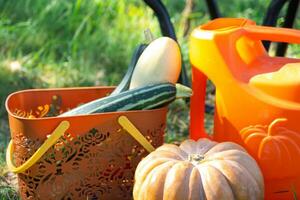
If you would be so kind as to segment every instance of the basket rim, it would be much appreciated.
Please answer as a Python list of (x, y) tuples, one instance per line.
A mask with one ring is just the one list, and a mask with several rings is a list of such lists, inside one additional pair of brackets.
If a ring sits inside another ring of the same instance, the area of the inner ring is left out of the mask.
[(114, 86), (93, 86), (89, 87), (74, 87), (54, 88), (34, 89), (27, 89), (14, 92), (7, 96), (5, 103), (5, 107), (8, 114), (10, 116), (16, 119), (24, 121), (36, 121), (47, 120), (56, 119), (58, 118), (62, 120), (71, 119), (94, 116), (98, 116), (119, 115), (126, 115), (126, 113), (138, 113), (142, 112), (145, 113), (145, 112), (149, 113), (154, 112), (163, 111), (167, 110), (167, 105), (163, 107), (155, 109), (147, 110), (139, 110), (123, 111), (109, 112), (101, 113), (85, 114), (69, 116), (57, 116), (49, 117), (35, 118), (31, 118), (21, 117), (14, 114), (9, 107), (9, 101), (15, 96), (22, 93), (38, 92), (53, 91), (61, 91), (74, 90), (105, 89), (113, 89), (116, 87)]

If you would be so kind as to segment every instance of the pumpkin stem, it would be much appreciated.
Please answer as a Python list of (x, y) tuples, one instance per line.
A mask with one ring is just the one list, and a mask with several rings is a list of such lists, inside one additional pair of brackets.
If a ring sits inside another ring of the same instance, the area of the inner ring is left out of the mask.
[(280, 122), (284, 122), (288, 120), (285, 118), (279, 118), (275, 119), (269, 126), (268, 129), (268, 135), (271, 135), (272, 131), (273, 133), (273, 128), (275, 125), (276, 124)]
[(189, 154), (188, 157), (188, 161), (191, 162), (198, 164), (199, 163), (204, 159), (204, 155), (198, 154)]

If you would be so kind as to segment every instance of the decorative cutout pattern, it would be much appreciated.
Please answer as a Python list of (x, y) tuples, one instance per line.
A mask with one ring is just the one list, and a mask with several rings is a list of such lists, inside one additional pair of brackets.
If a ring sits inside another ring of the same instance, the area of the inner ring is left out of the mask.
[[(132, 192), (134, 172), (137, 165), (141, 158), (148, 154), (129, 134), (122, 130), (116, 130), (112, 132), (102, 132), (100, 128), (93, 128), (86, 134), (74, 137), (69, 134), (65, 134), (39, 161), (24, 173), (18, 175), (20, 193), (23, 199), (61, 200), (76, 199), (132, 199)], [(30, 157), (39, 147), (43, 142), (38, 139), (34, 140), (27, 138), (21, 134), (14, 134), (13, 138), (15, 150), (15, 161), (18, 166)], [(160, 126), (146, 132), (145, 137), (156, 147), (162, 145), (165, 124), (161, 124)]]
[(31, 110), (28, 112), (22, 110), (16, 109), (15, 108), (14, 114), (20, 117), (29, 118), (40, 118), (44, 116), (46, 116), (50, 109), (50, 106), (46, 104), (44, 105), (38, 106), (35, 110)]
[(57, 116), (62, 113), (63, 113), (63, 110), (61, 108), (62, 100), (61, 96), (57, 95), (53, 95), (51, 100), (51, 104), (49, 104), (41, 105), (36, 108), (32, 110), (28, 111), (17, 109), (14, 110), (14, 114), (17, 116), (27, 118), (35, 118), (50, 117)]

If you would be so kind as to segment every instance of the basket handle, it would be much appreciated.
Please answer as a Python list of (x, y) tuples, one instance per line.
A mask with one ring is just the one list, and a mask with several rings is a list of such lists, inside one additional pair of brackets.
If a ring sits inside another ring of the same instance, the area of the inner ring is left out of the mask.
[(53, 146), (57, 141), (65, 132), (68, 129), (70, 125), (71, 124), (67, 121), (62, 121), (56, 128), (52, 133), (50, 136), (29, 159), (20, 166), (16, 167), (13, 162), (13, 146), (12, 139), (10, 142), (7, 149), (6, 156), (6, 160), (9, 170), (15, 173), (21, 173), (25, 171), (33, 165), (47, 152), (49, 148)]
[[(70, 125), (71, 124), (67, 121), (62, 121), (56, 128), (52, 133), (50, 136), (39, 148), (31, 157), (20, 166), (16, 167), (14, 164), (13, 159), (13, 144), (12, 139), (10, 142), (7, 149), (6, 156), (6, 160), (9, 170), (15, 173), (21, 173), (25, 171), (37, 162), (57, 141), (65, 132), (69, 127)], [(126, 116), (122, 116), (118, 118), (118, 120), (119, 124), (135, 139), (149, 152), (151, 152), (155, 150), (155, 148), (146, 139), (140, 132), (130, 121)]]
[(131, 122), (126, 116), (121, 116), (118, 118), (118, 122), (122, 127), (125, 130), (136, 140), (146, 149), (149, 153), (155, 150), (155, 149), (150, 142), (147, 141), (147, 140), (142, 134)]

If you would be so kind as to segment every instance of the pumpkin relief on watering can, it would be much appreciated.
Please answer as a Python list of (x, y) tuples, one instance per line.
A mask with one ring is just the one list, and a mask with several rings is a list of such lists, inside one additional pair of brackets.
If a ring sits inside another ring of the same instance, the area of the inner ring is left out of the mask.
[(277, 118), (269, 125), (252, 125), (245, 128), (240, 131), (241, 136), (245, 144), (247, 150), (259, 163), (265, 175), (271, 179), (275, 177), (280, 178), (291, 177), (299, 174), (300, 169), (298, 165), (296, 164), (300, 162), (300, 135), (296, 132), (285, 127), (287, 119), (283, 118)]

